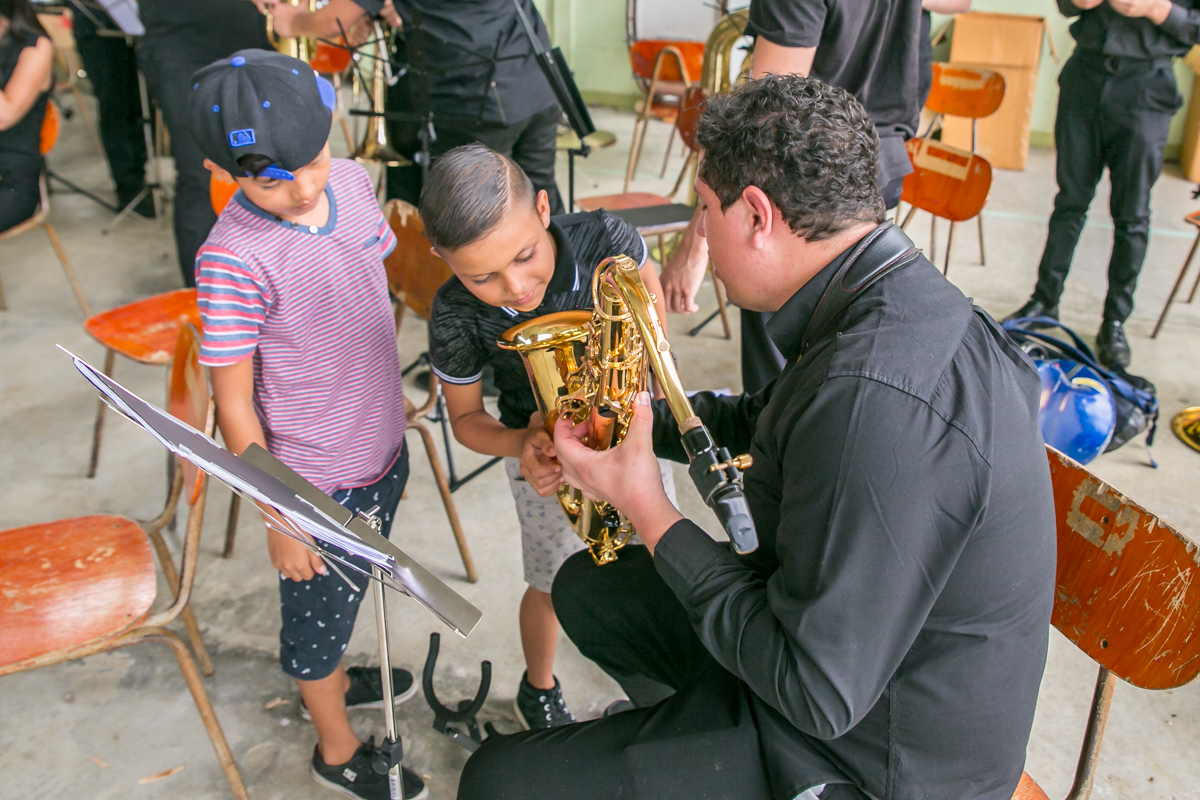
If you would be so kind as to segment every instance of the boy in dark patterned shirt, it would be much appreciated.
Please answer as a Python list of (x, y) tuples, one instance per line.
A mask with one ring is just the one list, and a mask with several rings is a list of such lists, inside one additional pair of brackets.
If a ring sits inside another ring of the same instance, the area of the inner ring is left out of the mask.
[[(632, 226), (604, 211), (551, 217), (546, 191), (536, 192), (517, 163), (479, 144), (453, 149), (433, 164), (422, 193), (420, 213), (435, 253), (447, 262), (454, 274), (437, 292), (429, 325), (431, 366), (443, 383), (450, 421), (458, 441), (476, 452), (504, 457), (521, 524), (525, 580), (529, 585), (520, 607), (520, 628), (527, 669), (518, 691), (516, 707), (520, 720), (529, 728), (545, 728), (573, 721), (552, 668), (559, 627), (550, 598), (551, 583), (562, 561), (585, 546), (570, 527), (554, 495), (562, 476), (520, 356), (495, 345), (501, 334), (512, 326), (552, 312), (592, 308), (591, 282), (596, 267), (607, 257), (625, 254), (639, 262), (644, 282), (657, 298), (662, 294), (655, 268), (648, 264), (646, 243)], [(487, 363), (493, 367), (499, 393), (499, 420), (484, 410), (481, 376)], [(664, 483), (673, 497), (670, 468), (663, 465)]]

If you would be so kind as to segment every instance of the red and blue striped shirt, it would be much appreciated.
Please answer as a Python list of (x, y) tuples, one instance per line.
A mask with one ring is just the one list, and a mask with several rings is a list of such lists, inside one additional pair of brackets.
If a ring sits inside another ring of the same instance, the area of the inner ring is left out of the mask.
[(269, 451), (325, 492), (369, 485), (381, 476), (397, 455), (405, 432), (405, 410), (392, 309), (382, 260), (396, 245), (396, 239), (380, 210), (367, 171), (352, 161), (333, 159), (326, 191), (331, 214), (325, 227), (295, 225), (263, 211), (238, 192), (224, 210), (196, 258), (198, 300), (203, 322), (202, 363), (210, 367), (229, 366), (255, 355), (255, 403)]

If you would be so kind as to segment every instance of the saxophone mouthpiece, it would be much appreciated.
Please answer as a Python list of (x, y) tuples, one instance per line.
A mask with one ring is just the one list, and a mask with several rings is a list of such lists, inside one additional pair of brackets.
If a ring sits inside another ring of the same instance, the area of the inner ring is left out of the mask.
[(758, 549), (758, 539), (755, 525), (745, 496), (742, 471), (752, 465), (753, 459), (747, 455), (732, 457), (726, 448), (716, 446), (707, 428), (701, 422), (682, 432), (681, 439), (690, 461), (689, 474), (705, 502), (716, 514), (727, 534), (735, 552), (740, 555), (751, 553)]

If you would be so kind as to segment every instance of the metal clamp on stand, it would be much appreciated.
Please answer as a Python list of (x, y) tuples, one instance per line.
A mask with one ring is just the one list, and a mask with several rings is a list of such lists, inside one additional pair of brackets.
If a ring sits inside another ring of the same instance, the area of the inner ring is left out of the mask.
[[(485, 739), (476, 717), (484, 703), (490, 688), (491, 664), (486, 660), (481, 663), (481, 682), (473, 700), (462, 700), (457, 703), (457, 710), (452, 710), (444, 705), (437, 699), (433, 686), (433, 679), (440, 646), (440, 635), (435, 632), (430, 634), (430, 646), (423, 673), (422, 686), (425, 698), (435, 715), (433, 728), (470, 752), (474, 752)], [(495, 732), (489, 723), (483, 727), (490, 736)]]

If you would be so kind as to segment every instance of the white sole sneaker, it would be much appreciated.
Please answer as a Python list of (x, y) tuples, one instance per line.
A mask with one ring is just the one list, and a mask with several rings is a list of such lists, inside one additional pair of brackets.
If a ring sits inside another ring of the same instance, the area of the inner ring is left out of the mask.
[[(310, 763), (310, 773), (315, 783), (323, 787), (355, 800), (362, 800), (361, 795), (353, 792), (347, 787), (329, 780), (321, 775)], [(427, 785), (415, 797), (404, 798), (404, 800), (426, 800), (429, 796), (429, 789)]]

